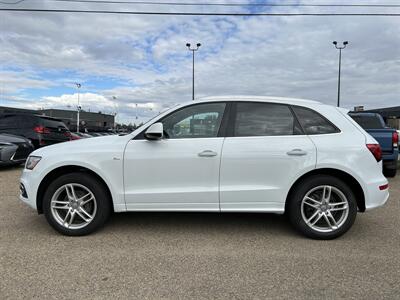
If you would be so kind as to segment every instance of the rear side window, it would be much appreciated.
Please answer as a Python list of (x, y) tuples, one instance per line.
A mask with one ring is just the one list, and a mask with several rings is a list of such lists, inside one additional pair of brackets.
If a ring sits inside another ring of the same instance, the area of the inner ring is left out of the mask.
[(13, 129), (17, 128), (19, 129), (25, 126), (26, 120), (26, 116), (12, 115), (5, 116), (0, 116), (0, 129)]
[(57, 128), (61, 127), (67, 129), (67, 128), (63, 122), (57, 120), (41, 117), (39, 118), (42, 126), (50, 128)]
[(384, 122), (376, 115), (372, 115), (368, 116), (364, 115), (360, 115), (350, 114), (350, 115), (353, 119), (355, 121), (364, 129), (383, 129), (384, 127)]
[(299, 122), (306, 134), (310, 135), (319, 134), (327, 134), (340, 132), (340, 130), (318, 113), (310, 109), (297, 106), (292, 106), (293, 109), (297, 117)]
[(289, 107), (285, 105), (269, 103), (239, 102), (236, 107), (236, 113), (234, 131), (234, 136), (273, 136), (290, 135), (301, 134), (301, 131)]

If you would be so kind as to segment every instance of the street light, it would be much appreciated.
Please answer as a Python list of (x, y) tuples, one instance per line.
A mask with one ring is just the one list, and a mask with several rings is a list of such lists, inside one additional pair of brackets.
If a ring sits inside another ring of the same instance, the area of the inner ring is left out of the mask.
[(334, 44), (336, 49), (339, 49), (339, 62), (338, 79), (338, 86), (337, 101), (337, 105), (339, 108), (340, 104), (340, 88), (341, 70), (341, 53), (342, 49), (346, 48), (346, 44), (347, 46), (349, 42), (348, 41), (344, 41), (343, 44), (343, 46), (338, 46), (338, 45), (337, 41), (333, 41), (333, 45)]
[(81, 108), (80, 103), (80, 94), (79, 89), (81, 88), (81, 84), (79, 83), (75, 83), (76, 87), (77, 85), (78, 93), (78, 97), (77, 114), (77, 133), (79, 133), (79, 129), (80, 117), (80, 112)]
[(116, 96), (112, 96), (114, 107), (115, 112), (114, 113), (114, 131), (116, 131), (116, 126), (117, 110), (117, 105), (116, 101), (117, 97)]
[(189, 51), (192, 51), (192, 100), (194, 100), (194, 68), (194, 55), (195, 51), (197, 51), (201, 45), (201, 43), (197, 43), (196, 46), (196, 48), (191, 48), (191, 44), (189, 43), (186, 44), (186, 45)]

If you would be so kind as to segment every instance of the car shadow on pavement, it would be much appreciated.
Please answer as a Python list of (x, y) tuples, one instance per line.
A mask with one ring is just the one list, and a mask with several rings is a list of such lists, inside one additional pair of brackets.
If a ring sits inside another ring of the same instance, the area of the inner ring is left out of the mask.
[(19, 164), (1, 165), (0, 163), (0, 172), (5, 171), (9, 171), (21, 169), (21, 171), (24, 166), (23, 164)]
[(117, 232), (121, 230), (126, 231), (138, 229), (143, 230), (165, 231), (198, 232), (210, 231), (222, 233), (227, 232), (253, 233), (274, 234), (296, 236), (297, 234), (292, 228), (288, 220), (284, 215), (260, 213), (217, 213), (167, 212), (128, 212), (126, 213), (117, 213), (113, 214), (103, 230), (111, 230)]

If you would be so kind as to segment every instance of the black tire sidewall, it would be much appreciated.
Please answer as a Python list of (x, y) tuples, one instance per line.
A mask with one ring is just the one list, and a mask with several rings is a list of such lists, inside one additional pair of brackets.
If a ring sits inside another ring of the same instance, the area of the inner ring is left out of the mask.
[[(318, 175), (307, 178), (298, 184), (293, 191), (289, 200), (288, 211), (289, 218), (293, 226), (299, 231), (306, 236), (315, 239), (333, 239), (342, 235), (350, 229), (356, 219), (357, 211), (357, 203), (354, 194), (347, 184), (341, 180), (335, 177), (327, 175)], [(302, 200), (308, 191), (309, 191), (313, 188), (322, 185), (329, 185), (337, 188), (346, 196), (349, 207), (349, 212), (345, 223), (338, 229), (332, 232), (327, 232), (327, 233), (315, 231), (306, 224), (301, 214), (301, 204)]]
[[(49, 224), (59, 232), (65, 235), (76, 236), (86, 235), (95, 231), (101, 227), (109, 217), (111, 210), (110, 200), (108, 194), (108, 192), (102, 183), (94, 177), (89, 174), (81, 172), (76, 172), (63, 175), (51, 182), (48, 187), (44, 195), (43, 202), (43, 212)], [(52, 197), (59, 187), (69, 183), (75, 183), (80, 184), (86, 187), (94, 194), (97, 207), (96, 215), (93, 220), (86, 226), (80, 229), (68, 229), (59, 224), (54, 218), (51, 211), (51, 201)]]
[(383, 168), (383, 172), (384, 176), (392, 178), (396, 176), (397, 170), (398, 169), (395, 169)]

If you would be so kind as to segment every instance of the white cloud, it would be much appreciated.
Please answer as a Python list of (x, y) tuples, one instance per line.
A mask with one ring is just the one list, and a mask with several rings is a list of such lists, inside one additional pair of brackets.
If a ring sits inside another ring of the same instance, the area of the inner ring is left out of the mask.
[(82, 94), (82, 105), (92, 110), (113, 111), (112, 96), (116, 96), (121, 120), (144, 119), (168, 106), (191, 99), (191, 55), (185, 46), (186, 42), (201, 42), (202, 46), (196, 54), (196, 96), (230, 94), (251, 94), (285, 96), (309, 98), (332, 104), (336, 104), (338, 52), (330, 42), (348, 40), (351, 44), (343, 51), (342, 80), (342, 104), (349, 108), (355, 105), (364, 105), (368, 108), (399, 105), (400, 83), (400, 25), (398, 18), (358, 17), (268, 17), (240, 18), (204, 17), (120, 16), (104, 15), (62, 14), (21, 14), (3, 13), (0, 25), (0, 63), (4, 68), (17, 67), (8, 79), (7, 69), (0, 74), (3, 98), (11, 103), (29, 101), (30, 95), (23, 92), (30, 87), (53, 91), (47, 96), (32, 98), (31, 102), (39, 106), (57, 106), (76, 105), (76, 94), (67, 94), (64, 90), (54, 97), (54, 89), (65, 84), (47, 77), (39, 76), (40, 71), (67, 71), (64, 82), (74, 82), (73, 76), (79, 76), (83, 83), (93, 78), (110, 78), (126, 83), (113, 86), (86, 88)]

